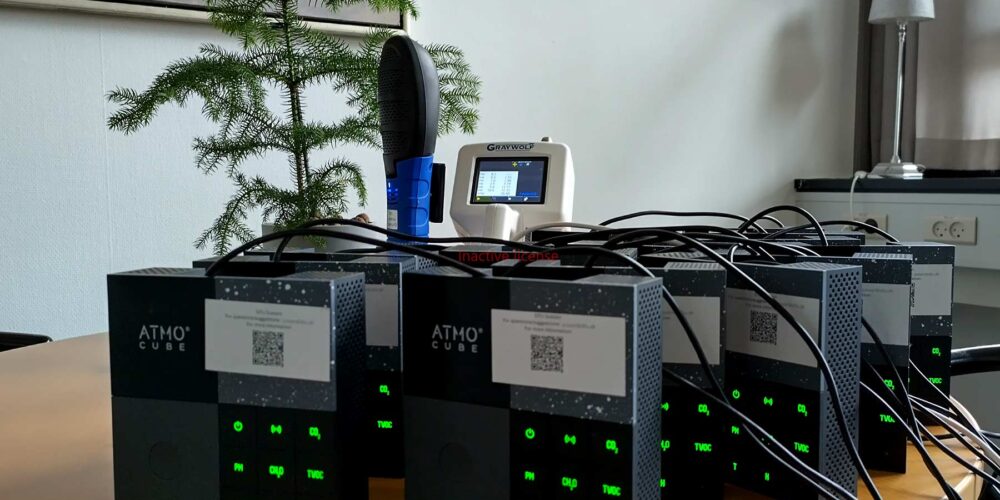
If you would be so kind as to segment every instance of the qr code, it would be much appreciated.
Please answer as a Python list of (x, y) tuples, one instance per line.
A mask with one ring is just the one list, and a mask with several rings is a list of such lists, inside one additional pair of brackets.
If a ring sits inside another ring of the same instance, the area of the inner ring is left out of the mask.
[(564, 362), (564, 345), (562, 337), (541, 335), (531, 335), (531, 371), (563, 372)]
[(283, 333), (278, 332), (253, 330), (252, 339), (252, 361), (253, 365), (284, 367), (284, 350)]
[(765, 343), (777, 345), (777, 314), (773, 312), (750, 310), (750, 342)]

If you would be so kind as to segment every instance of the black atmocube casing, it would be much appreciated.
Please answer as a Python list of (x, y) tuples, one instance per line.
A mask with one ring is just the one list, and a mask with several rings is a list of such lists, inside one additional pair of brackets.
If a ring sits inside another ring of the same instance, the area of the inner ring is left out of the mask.
[[(889, 358), (888, 363), (867, 330), (862, 328), (861, 357), (863, 363), (869, 363), (878, 372), (877, 376), (864, 366), (861, 367), (861, 381), (876, 390), (890, 390), (901, 398), (904, 389), (909, 387), (910, 374), (909, 365), (911, 315), (912, 307), (912, 256), (904, 254), (869, 254), (859, 253), (852, 257), (797, 257), (799, 262), (824, 262), (836, 264), (861, 266), (863, 270), (863, 315), (882, 340)], [(906, 473), (907, 435), (903, 427), (877, 399), (865, 390), (860, 393), (859, 451), (866, 466), (870, 469)], [(897, 387), (894, 372), (899, 372), (904, 387)], [(883, 399), (890, 401), (882, 392)]]
[[(656, 401), (661, 418), (661, 431), (658, 441), (661, 459), (660, 498), (683, 498), (722, 499), (723, 493), (725, 451), (722, 447), (722, 411), (714, 402), (663, 376), (661, 400)], [(661, 279), (687, 318), (705, 353), (714, 377), (722, 382), (724, 374), (725, 313), (724, 298), (727, 284), (726, 271), (722, 266), (708, 262), (669, 262), (661, 267), (653, 267), (648, 270)], [(713, 387), (707, 378), (688, 339), (673, 311), (665, 302), (661, 300), (662, 334), (662, 368), (673, 372), (713, 393)], [(521, 266), (513, 259), (492, 266), (494, 276), (549, 279), (577, 279), (602, 273), (636, 275), (635, 270), (625, 267), (587, 267), (561, 264), (555, 261), (537, 261)]]
[[(659, 278), (601, 274), (569, 280), (486, 277), (472, 277), (455, 269), (440, 267), (403, 275), (404, 358), (406, 365), (404, 396), (406, 427), (406, 495), (408, 500), (524, 500), (562, 498), (612, 498), (650, 499), (658, 496), (659, 454), (656, 447), (659, 431), (658, 399), (661, 390)], [(535, 331), (539, 335), (565, 335), (567, 371), (579, 353), (570, 336), (588, 335), (574, 325), (597, 321), (623, 320), (624, 331), (601, 327), (591, 331), (607, 341), (624, 332), (624, 360), (603, 349), (596, 359), (623, 362), (624, 396), (496, 382), (498, 368), (527, 360), (506, 349), (493, 350), (497, 342), (524, 339), (531, 333), (531, 363), (535, 362)], [(559, 334), (537, 321), (553, 321), (557, 328), (569, 330)], [(517, 323), (525, 330), (509, 328)]]
[[(829, 386), (816, 361), (802, 339), (782, 317), (737, 275), (729, 273), (726, 300), (726, 388), (733, 406), (757, 422), (807, 464), (853, 493), (857, 487), (857, 477), (848, 448), (838, 427)], [(783, 265), (737, 264), (740, 269), (769, 292), (803, 326), (819, 347), (836, 381), (852, 442), (857, 443), (858, 430), (860, 350), (862, 303), (862, 270), (860, 266), (848, 266), (818, 262), (805, 262)], [(727, 435), (731, 463), (725, 468), (731, 483), (777, 498), (804, 498), (817, 496), (815, 490), (761, 451), (740, 428), (738, 421), (733, 419)]]
[(383, 46), (378, 73), (378, 99), (384, 161), (387, 178), (396, 178), (396, 162), (410, 158), (432, 156), (435, 150), (439, 116), (440, 100), (439, 82), (436, 67), (428, 52), (420, 45), (408, 37), (397, 35), (388, 39)]
[[(151, 268), (108, 275), (109, 323), (111, 371), (115, 494), (118, 499), (233, 499), (284, 498), (298, 500), (366, 498), (368, 482), (363, 460), (357, 460), (357, 450), (363, 447), (362, 391), (365, 361), (364, 276), (359, 273), (309, 272), (295, 273), (289, 264), (279, 263), (269, 266), (244, 266), (249, 275), (235, 276), (228, 265), (219, 276), (206, 276), (204, 269)], [(206, 301), (235, 303), (243, 302), (265, 306), (302, 306), (328, 309), (330, 316), (330, 381), (323, 381), (211, 371), (206, 368)], [(317, 429), (315, 441), (310, 438), (311, 427)]]

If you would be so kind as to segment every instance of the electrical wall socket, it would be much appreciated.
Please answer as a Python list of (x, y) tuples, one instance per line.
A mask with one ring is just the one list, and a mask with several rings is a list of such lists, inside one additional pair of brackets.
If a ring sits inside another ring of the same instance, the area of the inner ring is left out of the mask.
[(977, 217), (945, 216), (934, 216), (925, 219), (925, 240), (958, 244), (975, 245), (977, 242)]
[[(873, 213), (859, 212), (854, 214), (853, 215), (853, 220), (866, 223), (874, 226), (884, 231), (888, 231), (888, 218), (887, 214), (881, 213)], [(858, 229), (870, 234), (875, 234), (863, 229)]]

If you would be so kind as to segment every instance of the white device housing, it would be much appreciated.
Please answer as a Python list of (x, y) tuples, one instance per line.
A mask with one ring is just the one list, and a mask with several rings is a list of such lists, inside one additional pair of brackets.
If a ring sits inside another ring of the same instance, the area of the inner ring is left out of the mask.
[[(459, 152), (455, 173), (450, 214), (457, 232), (462, 236), (480, 236), (507, 239), (524, 228), (546, 223), (572, 221), (572, 216), (575, 181), (572, 159), (569, 147), (564, 144), (549, 142), (546, 138), (539, 142), (500, 142), (463, 145)], [(478, 160), (492, 158), (522, 158), (543, 158), (547, 160), (542, 203), (522, 204), (472, 204), (473, 191), (475, 184), (474, 174)]]

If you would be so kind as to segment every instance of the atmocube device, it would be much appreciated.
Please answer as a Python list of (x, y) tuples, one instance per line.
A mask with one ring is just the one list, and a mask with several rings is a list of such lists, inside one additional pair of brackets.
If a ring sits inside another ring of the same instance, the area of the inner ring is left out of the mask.
[[(856, 477), (847, 446), (839, 433), (828, 385), (806, 344), (787, 322), (742, 279), (730, 273), (726, 293), (726, 388), (730, 401), (742, 412), (759, 423), (802, 460), (852, 493), (856, 491)], [(772, 294), (812, 336), (829, 363), (838, 387), (853, 441), (857, 438), (861, 316), (862, 310), (862, 267), (811, 262), (773, 266), (738, 263), (739, 268)], [(725, 468), (731, 483), (777, 498), (798, 498), (815, 497), (815, 492), (790, 472), (781, 467), (753, 443), (736, 420), (728, 426), (726, 447), (731, 456)]]
[(439, 82), (435, 64), (426, 50), (407, 36), (392, 36), (383, 44), (378, 71), (378, 104), (386, 180), (387, 208), (387, 228), (425, 238), (429, 233), (429, 225), (432, 219), (440, 222), (444, 183), (444, 165), (433, 163), (440, 109)]
[(350, 499), (367, 498), (367, 476), (363, 460), (357, 460), (357, 450), (364, 448), (361, 382), (364, 363), (364, 276), (358, 273), (305, 272), (281, 276), (206, 276), (202, 269), (153, 268), (108, 275), (108, 284), (115, 494), (118, 499)]
[[(657, 441), (661, 456), (660, 490), (662, 498), (722, 498), (724, 478), (723, 466), (724, 458), (721, 411), (710, 401), (664, 377), (658, 407), (661, 418), (661, 431)], [(687, 319), (704, 351), (716, 378), (723, 381), (725, 327), (724, 320), (724, 297), (727, 284), (725, 269), (716, 264), (704, 262), (669, 262), (662, 266), (648, 269), (655, 275), (661, 278)], [(662, 342), (661, 347), (662, 367), (678, 374), (709, 391), (714, 390), (707, 378), (688, 339), (672, 309), (661, 299)], [(633, 270), (622, 267), (590, 268), (562, 265), (553, 261), (538, 261), (516, 268), (517, 261), (510, 260), (494, 265), (494, 275), (550, 279), (576, 279), (601, 273), (634, 274)]]
[(406, 499), (411, 500), (602, 498), (648, 499), (657, 497), (660, 466), (658, 449), (660, 377), (660, 280), (647, 277), (599, 275), (573, 280), (473, 277), (456, 270), (440, 267), (403, 275), (404, 306), (405, 414)]
[[(950, 370), (953, 324), (953, 281), (955, 257), (955, 246), (928, 242), (905, 242), (897, 244), (862, 246), (858, 251), (868, 253), (884, 253), (911, 255), (913, 260), (912, 275), (913, 297), (910, 345), (910, 358), (939, 390), (950, 395)], [(911, 374), (912, 386), (910, 392), (914, 395), (941, 403), (939, 395), (918, 376)]]
[[(901, 374), (903, 387), (909, 387), (909, 362), (912, 286), (912, 256), (903, 254), (856, 253), (853, 257), (798, 257), (799, 262), (827, 262), (835, 264), (862, 266), (863, 316), (881, 338), (889, 356), (889, 363), (877, 348), (868, 330), (862, 327), (861, 340), (861, 359), (876, 368), (877, 376), (865, 367), (861, 367), (861, 381), (874, 388), (882, 384), (902, 399), (903, 391), (894, 375), (892, 366)], [(894, 472), (906, 472), (907, 436), (903, 427), (870, 393), (864, 391), (860, 394), (859, 451), (867, 468)]]
[[(236, 257), (227, 264), (227, 269), (251, 273), (259, 273), (267, 269), (276, 272), (294, 272), (315, 271), (361, 273), (365, 276), (365, 383), (364, 392), (366, 445), (364, 451), (368, 461), (368, 475), (376, 477), (403, 477), (402, 361), (400, 348), (401, 279), (403, 273), (427, 267), (429, 260), (404, 254), (370, 254), (297, 252), (292, 261), (271, 262), (269, 255), (250, 255)], [(195, 261), (195, 267), (206, 267), (216, 260), (213, 258)]]
[(450, 212), (458, 234), (462, 236), (481, 236), (509, 239), (516, 233), (527, 227), (550, 222), (572, 221), (573, 198), (575, 181), (570, 147), (543, 139), (539, 142), (507, 142), (470, 144), (462, 147), (459, 152)]

